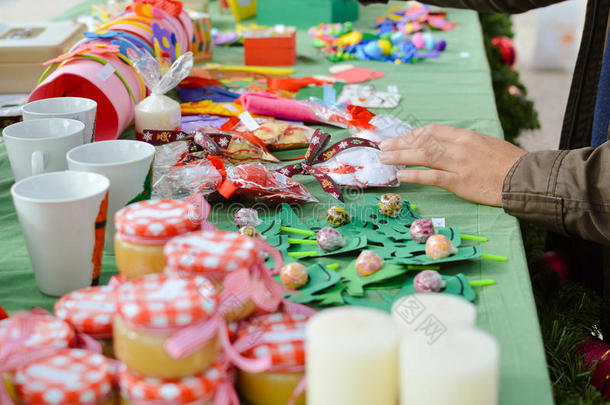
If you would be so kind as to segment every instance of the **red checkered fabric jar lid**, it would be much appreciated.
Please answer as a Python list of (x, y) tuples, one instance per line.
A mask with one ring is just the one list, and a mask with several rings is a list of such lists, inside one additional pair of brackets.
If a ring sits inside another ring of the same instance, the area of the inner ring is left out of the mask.
[(113, 318), (117, 311), (116, 301), (117, 299), (117, 291), (116, 287), (110, 286), (95, 286), (74, 291), (63, 296), (55, 303), (54, 308), (55, 315), (59, 318), (64, 320), (79, 330), (96, 338), (110, 338), (112, 335), (112, 324)]
[(133, 374), (123, 365), (119, 371), (119, 375), (121, 394), (123, 398), (137, 404), (144, 404), (153, 403), (157, 405), (165, 404), (170, 405), (180, 405), (184, 404), (195, 405), (201, 405), (209, 403), (213, 398), (216, 392), (221, 379), (221, 370), (220, 363), (216, 363), (209, 368), (201, 375), (185, 377), (176, 379), (162, 379), (149, 377)]
[(250, 238), (243, 236), (236, 232), (224, 231), (198, 231), (178, 236), (170, 240), (164, 247), (164, 252), (168, 268), (174, 271), (182, 271), (206, 274), (218, 274), (240, 269), (249, 269), (259, 258), (254, 242)]
[(65, 349), (52, 356), (28, 364), (17, 369), (14, 380), (18, 394), (24, 403), (30, 405), (95, 405), (106, 399), (112, 390), (113, 376), (114, 370), (109, 359), (99, 354), (79, 349)]
[[(64, 321), (51, 315), (36, 314), (32, 315), (35, 320), (34, 330), (31, 336), (25, 340), (21, 346), (24, 350), (46, 346), (54, 346), (60, 348), (66, 348), (71, 346), (74, 340), (74, 331), (70, 325)], [(15, 319), (11, 317), (0, 321), (0, 346), (6, 335), (12, 329), (11, 324)]]
[(118, 211), (115, 215), (115, 228), (125, 240), (137, 243), (135, 239), (158, 240), (165, 240), (181, 234), (199, 229), (201, 220), (199, 210), (191, 204), (185, 202), (174, 200), (149, 200), (134, 203), (127, 206)]
[(161, 329), (171, 329), (182, 328), (208, 319), (216, 312), (216, 304), (217, 292), (213, 284), (206, 278), (199, 276), (183, 276), (159, 274), (152, 274), (124, 284), (119, 287), (117, 305), (119, 314), (130, 324), (141, 327)]
[(271, 356), (273, 365), (270, 371), (294, 371), (305, 366), (305, 326), (309, 318), (305, 315), (282, 313), (274, 313), (254, 318), (243, 325), (238, 332), (237, 340), (244, 338), (255, 342), (243, 355), (250, 358), (259, 358), (267, 355)]

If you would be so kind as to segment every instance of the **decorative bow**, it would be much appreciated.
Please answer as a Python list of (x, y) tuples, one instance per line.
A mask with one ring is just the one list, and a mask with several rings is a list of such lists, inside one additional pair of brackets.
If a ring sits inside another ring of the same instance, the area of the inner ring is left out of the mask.
[(336, 143), (326, 149), (325, 148), (331, 138), (330, 134), (322, 132), (318, 128), (311, 138), (310, 145), (304, 157), (304, 161), (283, 167), (276, 171), (282, 174), (291, 177), (297, 174), (308, 175), (312, 175), (320, 184), (323, 190), (343, 202), (343, 198), (336, 183), (330, 177), (330, 176), (314, 166), (315, 165), (330, 160), (340, 152), (355, 147), (368, 147), (378, 149), (378, 146), (373, 142), (362, 138), (350, 137)]

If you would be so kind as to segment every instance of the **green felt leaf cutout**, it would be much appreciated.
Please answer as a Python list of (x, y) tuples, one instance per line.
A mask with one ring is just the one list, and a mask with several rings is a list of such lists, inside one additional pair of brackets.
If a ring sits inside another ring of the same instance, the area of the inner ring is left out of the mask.
[[(447, 286), (440, 292), (443, 294), (451, 294), (460, 296), (472, 302), (476, 299), (476, 293), (470, 285), (468, 279), (461, 273), (454, 276), (441, 275)], [(414, 273), (414, 277), (410, 278), (403, 286), (401, 290), (401, 296), (409, 295), (416, 293), (413, 283), (415, 275)]]
[[(326, 266), (320, 263), (317, 263), (306, 268), (309, 276), (309, 280), (307, 284), (292, 294), (286, 294), (286, 297), (293, 302), (302, 303), (309, 303), (320, 299), (320, 296), (314, 296), (314, 294), (329, 288), (338, 283), (341, 279), (340, 275), (336, 272), (327, 268)], [(274, 278), (281, 283), (279, 275)]]
[(347, 285), (347, 294), (354, 296), (363, 296), (365, 287), (370, 284), (376, 284), (393, 279), (395, 277), (403, 275), (407, 272), (407, 268), (396, 263), (386, 262), (383, 268), (377, 272), (366, 277), (362, 277), (357, 273), (355, 265), (356, 261), (354, 260), (346, 267), (340, 271), (341, 278)]
[(370, 223), (377, 231), (395, 240), (405, 240), (410, 239), (409, 228), (413, 221), (420, 218), (419, 214), (412, 209), (409, 201), (403, 200), (403, 208), (398, 216), (394, 218), (382, 215), (379, 211), (378, 205), (380, 196), (371, 194), (364, 194), (364, 204), (352, 204), (349, 208), (350, 215), (352, 219), (352, 223), (357, 226), (362, 226)]
[(342, 248), (331, 251), (325, 251), (316, 245), (302, 244), (295, 244), (291, 245), (290, 252), (315, 252), (315, 254), (312, 253), (310, 257), (324, 257), (343, 254), (361, 250), (367, 248), (367, 238), (364, 236), (357, 236), (343, 235), (346, 243)]
[(437, 260), (429, 258), (425, 253), (411, 256), (409, 257), (396, 257), (388, 260), (392, 262), (407, 265), (435, 265), (443, 263), (455, 262), (459, 261), (475, 259), (481, 257), (482, 252), (480, 246), (469, 246), (467, 247), (462, 247), (458, 248), (458, 253), (455, 254), (443, 259)]
[(317, 301), (317, 306), (337, 306), (346, 304), (343, 298), (343, 293), (347, 286), (344, 282), (340, 281), (331, 287), (314, 295)]

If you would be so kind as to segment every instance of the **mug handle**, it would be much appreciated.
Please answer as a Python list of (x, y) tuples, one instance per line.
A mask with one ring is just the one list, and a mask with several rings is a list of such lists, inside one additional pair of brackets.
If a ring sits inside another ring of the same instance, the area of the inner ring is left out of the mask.
[(44, 156), (43, 152), (39, 151), (34, 151), (31, 156), (31, 165), (32, 175), (35, 175), (42, 174), (44, 170)]

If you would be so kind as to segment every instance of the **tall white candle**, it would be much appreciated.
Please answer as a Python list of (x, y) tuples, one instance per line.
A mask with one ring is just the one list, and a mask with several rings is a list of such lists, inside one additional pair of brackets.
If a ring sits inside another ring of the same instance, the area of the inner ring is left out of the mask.
[(495, 338), (485, 332), (470, 328), (456, 328), (449, 330), (432, 343), (422, 334), (413, 334), (402, 339), (400, 345), (400, 405), (494, 405), (498, 403), (499, 369), (499, 347)]
[(395, 301), (392, 307), (392, 317), (398, 326), (401, 336), (406, 336), (415, 333), (420, 333), (429, 335), (443, 333), (447, 329), (459, 327), (474, 327), (476, 322), (476, 307), (470, 302), (463, 298), (450, 294), (426, 293), (424, 294), (415, 294), (402, 297)]
[(307, 405), (396, 405), (398, 396), (397, 390), (398, 356), (398, 331), (390, 316), (382, 311), (358, 307), (343, 307), (325, 310), (314, 316), (307, 325), (306, 336)]

